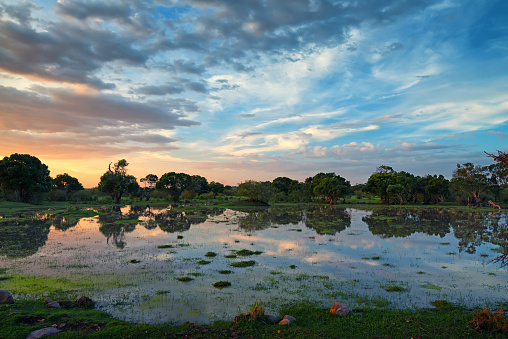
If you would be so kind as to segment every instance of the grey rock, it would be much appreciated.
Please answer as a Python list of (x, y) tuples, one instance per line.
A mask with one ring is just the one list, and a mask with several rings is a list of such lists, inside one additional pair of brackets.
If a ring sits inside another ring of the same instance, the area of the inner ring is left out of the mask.
[(4, 290), (0, 290), (0, 304), (12, 304), (14, 303), (14, 299), (10, 293)]
[(36, 339), (41, 338), (45, 336), (48, 336), (56, 334), (60, 332), (62, 332), (61, 331), (55, 328), (49, 327), (47, 327), (42, 329), (34, 331), (29, 334), (26, 339)]
[(274, 323), (278, 322), (279, 318), (274, 316), (275, 315), (265, 315), (266, 322), (267, 321), (273, 323)]
[(337, 315), (341, 317), (346, 316), (348, 313), (349, 315), (349, 309), (343, 304), (338, 302), (334, 302), (330, 310), (330, 313), (333, 314)]

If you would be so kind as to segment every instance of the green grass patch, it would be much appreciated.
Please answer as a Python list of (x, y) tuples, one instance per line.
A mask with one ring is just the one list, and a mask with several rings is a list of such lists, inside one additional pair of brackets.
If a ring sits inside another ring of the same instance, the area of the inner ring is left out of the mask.
[(262, 251), (252, 251), (247, 249), (243, 249), (235, 252), (237, 255), (244, 256), (259, 255), (263, 253)]
[(225, 275), (233, 273), (231, 270), (220, 270), (218, 271), (220, 274), (224, 274)]
[(205, 255), (205, 257), (213, 257), (217, 256), (217, 253), (213, 252), (207, 252)]
[(186, 277), (179, 277), (175, 279), (181, 282), (189, 282), (195, 279), (193, 279), (193, 278), (185, 276)]
[(231, 254), (229, 255), (225, 255), (225, 259), (226, 258), (232, 259), (237, 258), (237, 255), (235, 254)]
[(231, 282), (227, 281), (219, 281), (217, 282), (212, 285), (216, 288), (222, 289), (223, 288), (231, 286)]
[(436, 285), (430, 284), (432, 283), (427, 283), (427, 284), (420, 286), (423, 288), (429, 289), (440, 290), (443, 288), (441, 287)]
[(404, 292), (406, 289), (398, 285), (389, 285), (391, 286), (387, 286), (383, 289), (388, 292)]
[(170, 248), (174, 248), (174, 246), (170, 244), (165, 244), (167, 245), (162, 245), (156, 246), (161, 249)]
[(197, 262), (199, 265), (206, 265), (211, 263), (211, 261), (203, 260), (201, 260)]
[(247, 267), (253, 266), (257, 263), (253, 260), (249, 260), (251, 261), (243, 261), (232, 263), (229, 265), (236, 268)]

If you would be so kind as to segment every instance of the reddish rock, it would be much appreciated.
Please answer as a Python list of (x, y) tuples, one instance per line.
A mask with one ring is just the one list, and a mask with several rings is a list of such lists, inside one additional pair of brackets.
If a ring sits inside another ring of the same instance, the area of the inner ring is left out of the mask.
[(348, 313), (349, 315), (349, 309), (343, 304), (338, 302), (334, 302), (330, 310), (330, 313), (333, 314), (340, 316), (346, 316)]

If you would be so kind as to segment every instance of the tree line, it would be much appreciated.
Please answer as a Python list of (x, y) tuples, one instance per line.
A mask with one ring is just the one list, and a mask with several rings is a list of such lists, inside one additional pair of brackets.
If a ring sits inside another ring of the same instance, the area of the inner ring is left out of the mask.
[(13, 154), (0, 160), (0, 188), (3, 199), (24, 202), (36, 202), (44, 199), (51, 200), (94, 201), (100, 196), (108, 196), (112, 203), (120, 204), (123, 197), (137, 198), (149, 201), (153, 198), (169, 200), (176, 202), (181, 200), (222, 198), (235, 195), (244, 197), (251, 202), (265, 204), (272, 202), (310, 202), (318, 200), (333, 204), (344, 202), (347, 196), (359, 200), (376, 196), (382, 204), (441, 204), (453, 202), (470, 206), (480, 206), (490, 200), (499, 202), (508, 200), (508, 154), (498, 150), (498, 155), (485, 153), (496, 162), (488, 166), (480, 166), (470, 163), (458, 164), (449, 181), (442, 175), (427, 175), (422, 177), (403, 171), (397, 172), (392, 167), (384, 165), (378, 167), (365, 184), (351, 185), (349, 181), (335, 173), (319, 173), (301, 182), (287, 177), (278, 177), (271, 181), (260, 181), (248, 180), (234, 187), (217, 182), (209, 182), (205, 177), (183, 173), (168, 172), (159, 177), (154, 174), (149, 174), (139, 180), (128, 173), (128, 162), (124, 159), (109, 165), (95, 189), (85, 190), (79, 180), (65, 173), (52, 178), (47, 166), (36, 157), (26, 154)]

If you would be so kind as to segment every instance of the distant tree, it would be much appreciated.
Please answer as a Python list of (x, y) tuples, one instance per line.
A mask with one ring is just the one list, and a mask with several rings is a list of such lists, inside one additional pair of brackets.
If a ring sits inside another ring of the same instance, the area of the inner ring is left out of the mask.
[(51, 178), (49, 175), (48, 167), (37, 158), (27, 154), (19, 154), (15, 153), (8, 157), (4, 157), (0, 162), (0, 188), (7, 194), (11, 194), (15, 200), (23, 202), (29, 202), (36, 194), (49, 191), (51, 187)]
[(326, 200), (331, 204), (335, 204), (338, 199), (342, 198), (351, 193), (351, 187), (350, 182), (345, 179), (339, 175), (337, 175), (334, 173), (317, 173), (311, 180), (307, 179), (306, 183), (310, 183), (309, 190), (311, 191), (312, 195), (320, 197)]
[(208, 182), (206, 178), (198, 175), (192, 175), (190, 178), (192, 183), (192, 187), (189, 187), (189, 190), (192, 191), (198, 195), (200, 194), (207, 193), (210, 191)]
[(377, 167), (375, 173), (395, 173), (394, 169), (392, 167), (384, 165), (380, 165), (382, 166)]
[(462, 194), (462, 196), (467, 202), (468, 206), (474, 205), (479, 207), (482, 195), (492, 184), (488, 176), (488, 166), (476, 166), (469, 162), (462, 165), (457, 164), (457, 168), (454, 172), (452, 178), (452, 189), (456, 192)]
[(171, 197), (174, 202), (178, 202), (183, 191), (190, 188), (193, 189), (193, 183), (190, 175), (183, 173), (168, 172), (168, 173), (163, 174), (156, 184), (156, 188), (159, 190), (167, 191)]
[(146, 201), (150, 201), (149, 200), (153, 191), (155, 190), (156, 184), (158, 180), (158, 176), (153, 174), (149, 174), (145, 177), (140, 179), (140, 182), (144, 184), (143, 191)]
[(102, 175), (99, 182), (98, 187), (100, 191), (111, 195), (116, 204), (120, 204), (122, 196), (126, 193), (133, 194), (137, 193), (140, 187), (134, 176), (127, 174), (127, 169), (128, 163), (124, 158), (115, 163), (112, 170), (110, 164), (107, 172)]
[(249, 180), (240, 184), (237, 189), (237, 193), (238, 195), (247, 197), (249, 201), (255, 202), (259, 202), (267, 204), (273, 195), (274, 191), (273, 187), (272, 187), (270, 182), (260, 182)]
[(437, 176), (437, 175), (432, 176), (428, 175), (423, 179), (427, 182), (424, 187), (424, 192), (429, 198), (435, 204), (439, 203), (444, 204), (446, 198), (450, 193), (450, 182), (442, 175)]
[(224, 193), (225, 189), (225, 186), (222, 184), (218, 182), (212, 181), (211, 183), (210, 181), (209, 188), (212, 193), (213, 193), (214, 197), (218, 195), (219, 194)]
[(369, 192), (380, 196), (381, 202), (383, 204), (389, 204), (390, 196), (391, 195), (387, 192), (387, 188), (391, 185), (397, 184), (394, 179), (393, 173), (381, 172), (376, 172), (370, 176), (366, 184), (365, 189), (366, 192)]
[(76, 191), (83, 190), (84, 189), (81, 183), (79, 182), (77, 178), (71, 176), (66, 173), (62, 174), (60, 174), (55, 177), (52, 181), (52, 187), (53, 189), (62, 190), (68, 193)]

